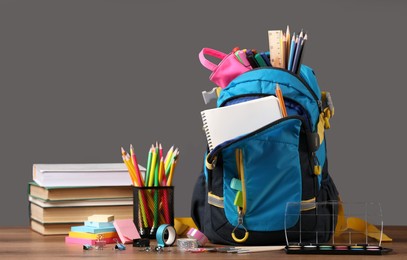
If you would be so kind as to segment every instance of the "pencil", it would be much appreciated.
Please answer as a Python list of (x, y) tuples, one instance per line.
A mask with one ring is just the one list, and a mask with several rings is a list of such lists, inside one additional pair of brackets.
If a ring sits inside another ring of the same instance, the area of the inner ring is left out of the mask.
[(174, 152), (172, 154), (170, 160), (169, 158), (169, 162), (165, 169), (165, 174), (167, 175), (167, 179), (170, 171), (171, 164), (174, 162), (175, 157), (178, 152), (179, 149), (177, 148), (175, 148)]
[(290, 52), (291, 40), (290, 36), (290, 32), (289, 25), (287, 25), (286, 34), (286, 56), (285, 54), (286, 63), (285, 61), (286, 69), (288, 69), (288, 64)]
[(160, 160), (163, 156), (163, 150), (162, 145), (163, 144), (159, 143), (159, 152)]
[(286, 68), (286, 55), (287, 49), (286, 51), (287, 43), (286, 38), (284, 34), (284, 32), (281, 36), (280, 40), (281, 48), (282, 55), (281, 56), (281, 68)]
[(130, 146), (130, 154), (132, 161), (133, 165), (135, 169), (136, 176), (138, 183), (139, 186), (142, 187), (144, 186), (144, 182), (142, 177), (141, 174), (138, 164), (137, 158), (134, 152), (134, 149), (131, 143)]
[(302, 60), (304, 47), (305, 43), (307, 40), (307, 34), (305, 34), (305, 35), (302, 42), (301, 43), (300, 49), (299, 52), (297, 66), (294, 72), (297, 73), (299, 72), (297, 71), (299, 71)]
[[(130, 176), (133, 181), (133, 185), (136, 186), (141, 186), (137, 182), (136, 174), (133, 166), (131, 162), (130, 161), (130, 157), (124, 149), (125, 148), (121, 147), (121, 151), (123, 160), (125, 164), (128, 169)], [(140, 189), (141, 195), (140, 205), (142, 216), (143, 214), (143, 221), (144, 225), (148, 225), (148, 223), (152, 221), (150, 216), (149, 213), (147, 205), (148, 205), (147, 200), (144, 193)]]
[(281, 89), (278, 83), (276, 83), (276, 87), (275, 90), (280, 106), (283, 117), (286, 117), (287, 115), (286, 107), (285, 106), (284, 99), (282, 94)]
[(171, 186), (172, 184), (173, 177), (174, 173), (174, 170), (178, 160), (179, 156), (179, 152), (177, 152), (177, 153), (173, 161), (173, 162), (170, 167), (168, 180), (167, 182), (167, 186)]
[(165, 177), (164, 164), (164, 158), (162, 157), (161, 156), (159, 164), (158, 177), (158, 186), (161, 186), (162, 184), (163, 178), (163, 174)]
[(293, 36), (291, 42), (290, 48), (289, 50), (288, 61), (288, 65), (287, 69), (291, 72), (293, 60), (295, 52), (296, 44), (298, 41), (297, 37), (296, 36), (294, 31)]
[(156, 165), (157, 156), (157, 152), (155, 148), (153, 148), (152, 151), (151, 168), (149, 173), (149, 177), (148, 186), (151, 187), (153, 186), (154, 182), (154, 176)]
[(138, 186), (137, 182), (137, 178), (136, 178), (134, 169), (130, 162), (129, 161), (128, 155), (126, 151), (125, 151), (123, 147), (121, 147), (121, 149), (122, 159), (125, 164), (127, 169), (128, 169), (129, 175), (131, 179), (134, 186)]
[(152, 155), (153, 148), (151, 147), (148, 154), (147, 165), (145, 175), (145, 186), (149, 186), (148, 183), (149, 179), (149, 175), (151, 167), (151, 163)]
[(294, 72), (296, 72), (298, 66), (300, 50), (301, 45), (303, 41), (303, 32), (301, 29), (301, 31), (298, 38), (298, 43), (296, 45), (295, 55), (294, 56), (293, 63), (291, 71)]
[(172, 157), (172, 154), (174, 149), (174, 145), (172, 145), (170, 149), (168, 151), (165, 157), (164, 162), (165, 170), (167, 167), (169, 162), (171, 157)]

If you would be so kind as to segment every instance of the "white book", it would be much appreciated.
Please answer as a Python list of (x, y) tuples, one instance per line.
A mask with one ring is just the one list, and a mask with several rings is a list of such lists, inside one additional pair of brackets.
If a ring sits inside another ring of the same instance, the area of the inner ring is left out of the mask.
[(30, 196), (29, 197), (29, 202), (36, 204), (41, 207), (44, 208), (67, 207), (77, 207), (100, 206), (105, 206), (126, 205), (133, 205), (133, 198), (123, 199), (94, 199), (78, 200), (56, 201), (46, 201)]
[(228, 106), (204, 110), (201, 114), (204, 128), (210, 152), (215, 148), (215, 147), (224, 142), (254, 131), (283, 117), (278, 100), (275, 96), (268, 96), (266, 97), (260, 98)]
[[(75, 163), (73, 164), (33, 164), (33, 180), (39, 185), (43, 187), (82, 187), (86, 186), (90, 187), (95, 186), (126, 186), (133, 185), (127, 169), (124, 163)], [(139, 165), (141, 173), (144, 174), (145, 168)]]

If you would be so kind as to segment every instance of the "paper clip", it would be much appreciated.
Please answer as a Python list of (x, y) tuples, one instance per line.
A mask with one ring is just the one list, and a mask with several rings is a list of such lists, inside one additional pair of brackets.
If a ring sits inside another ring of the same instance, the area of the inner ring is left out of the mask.
[(98, 235), (97, 240), (95, 242), (95, 249), (102, 250), (103, 250), (104, 246), (105, 248), (106, 242), (103, 238), (103, 235)]
[(89, 250), (93, 249), (92, 245), (86, 244), (83, 245), (83, 250)]
[(119, 250), (121, 251), (126, 249), (125, 245), (121, 243), (119, 243), (119, 242), (115, 237), (114, 242), (115, 240), (116, 244), (114, 248), (115, 250)]

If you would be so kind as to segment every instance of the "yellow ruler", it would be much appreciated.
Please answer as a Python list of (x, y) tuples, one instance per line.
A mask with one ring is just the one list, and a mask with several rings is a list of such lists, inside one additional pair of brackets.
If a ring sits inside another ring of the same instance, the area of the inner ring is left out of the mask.
[(268, 33), (269, 46), (270, 56), (270, 62), (273, 67), (283, 68), (285, 67), (284, 48), (282, 40), (283, 34), (282, 30), (269, 30)]

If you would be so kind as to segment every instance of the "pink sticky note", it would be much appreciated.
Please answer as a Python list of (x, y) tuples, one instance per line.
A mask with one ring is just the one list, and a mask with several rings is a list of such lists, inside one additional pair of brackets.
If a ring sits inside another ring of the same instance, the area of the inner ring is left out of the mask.
[(133, 220), (129, 219), (124, 219), (120, 220), (114, 220), (113, 224), (116, 229), (116, 233), (117, 232), (122, 243), (132, 243), (134, 238), (135, 239), (139, 239), (141, 237), (140, 236), (134, 223)]

